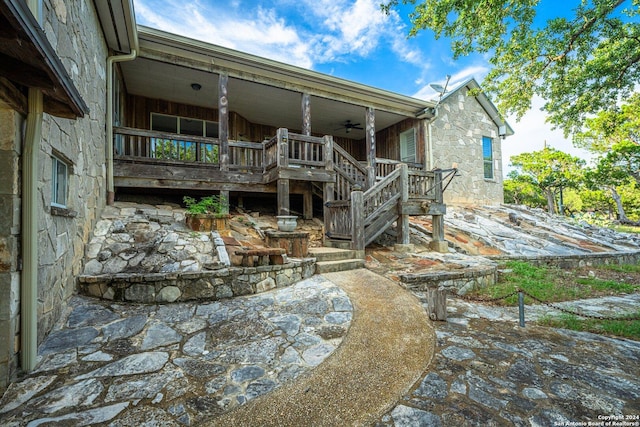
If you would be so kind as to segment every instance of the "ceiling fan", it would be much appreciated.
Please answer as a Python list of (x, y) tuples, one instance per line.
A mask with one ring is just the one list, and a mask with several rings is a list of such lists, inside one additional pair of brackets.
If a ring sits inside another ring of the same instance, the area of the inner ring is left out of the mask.
[(340, 128), (336, 129), (337, 130), (344, 128), (347, 134), (348, 133), (353, 129), (362, 130), (365, 129), (359, 125), (361, 124), (359, 123), (352, 123), (351, 120), (346, 120)]

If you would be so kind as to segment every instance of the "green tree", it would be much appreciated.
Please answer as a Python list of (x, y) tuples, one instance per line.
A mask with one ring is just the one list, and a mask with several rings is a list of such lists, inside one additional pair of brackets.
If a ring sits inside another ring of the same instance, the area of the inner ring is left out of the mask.
[(570, 188), (577, 187), (581, 182), (582, 178), (582, 174), (581, 170), (585, 163), (583, 160), (564, 152), (551, 148), (544, 148), (543, 150), (527, 153), (523, 153), (510, 158), (511, 166), (517, 169), (515, 174), (527, 176), (530, 181), (541, 191), (547, 202), (548, 213), (556, 214), (555, 203), (556, 194), (566, 188)]
[(633, 222), (627, 217), (622, 197), (619, 192), (620, 187), (630, 186), (633, 182), (633, 187), (640, 185), (640, 146), (628, 141), (623, 141), (612, 146), (606, 155), (600, 157), (595, 167), (587, 171), (585, 175), (585, 180), (589, 188), (603, 190), (608, 192), (615, 203), (617, 212), (618, 220), (624, 224), (629, 224)]
[(524, 205), (531, 207), (545, 207), (546, 201), (540, 190), (535, 184), (529, 175), (521, 175), (514, 171), (513, 171), (508, 174), (507, 180), (506, 178), (503, 183), (505, 203)]
[(436, 38), (447, 37), (451, 39), (454, 59), (474, 53), (487, 54), (492, 68), (483, 83), (484, 90), (495, 95), (502, 112), (515, 114), (519, 118), (530, 109), (532, 96), (538, 95), (546, 101), (543, 108), (548, 114), (548, 120), (567, 134), (578, 131), (587, 117), (599, 112), (612, 110), (619, 100), (629, 96), (640, 79), (640, 2), (636, 0), (598, 0), (582, 1), (571, 11), (572, 2), (555, 2), (554, 9), (557, 17), (547, 20), (543, 26), (539, 26), (536, 17), (539, 0), (414, 0), (391, 0), (383, 3), (382, 9), (388, 11), (402, 3), (416, 5), (410, 17), (412, 23), (411, 36), (427, 29), (433, 30)]

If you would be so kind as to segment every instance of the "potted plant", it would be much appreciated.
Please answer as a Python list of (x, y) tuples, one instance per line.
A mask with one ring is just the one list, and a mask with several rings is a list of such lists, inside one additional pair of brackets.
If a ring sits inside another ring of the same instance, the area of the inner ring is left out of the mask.
[(185, 219), (187, 224), (192, 230), (204, 232), (216, 230), (222, 231), (228, 229), (228, 225), (229, 215), (226, 213), (227, 209), (227, 201), (225, 197), (221, 196), (212, 195), (203, 197), (198, 200), (189, 196), (182, 197), (186, 207)]

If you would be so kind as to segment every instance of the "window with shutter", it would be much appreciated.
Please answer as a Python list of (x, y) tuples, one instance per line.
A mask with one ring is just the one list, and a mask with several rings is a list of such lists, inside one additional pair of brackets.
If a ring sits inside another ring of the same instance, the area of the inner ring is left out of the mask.
[(414, 127), (400, 134), (400, 160), (403, 162), (417, 162), (416, 147), (416, 133)]

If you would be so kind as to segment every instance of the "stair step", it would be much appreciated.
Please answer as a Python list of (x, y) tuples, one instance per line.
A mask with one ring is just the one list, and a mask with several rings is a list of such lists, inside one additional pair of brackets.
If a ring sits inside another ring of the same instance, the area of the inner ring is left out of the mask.
[(316, 262), (316, 274), (320, 274), (333, 272), (337, 272), (351, 270), (363, 268), (365, 263), (363, 259), (345, 259), (341, 260), (329, 261)]
[(316, 258), (317, 262), (332, 261), (351, 259), (357, 258), (355, 251), (347, 249), (343, 249), (328, 247), (320, 247), (316, 248), (309, 248), (309, 256)]
[(325, 247), (337, 248), (342, 249), (350, 249), (351, 247), (351, 243), (350, 241), (342, 240), (337, 240), (325, 239), (324, 244)]

